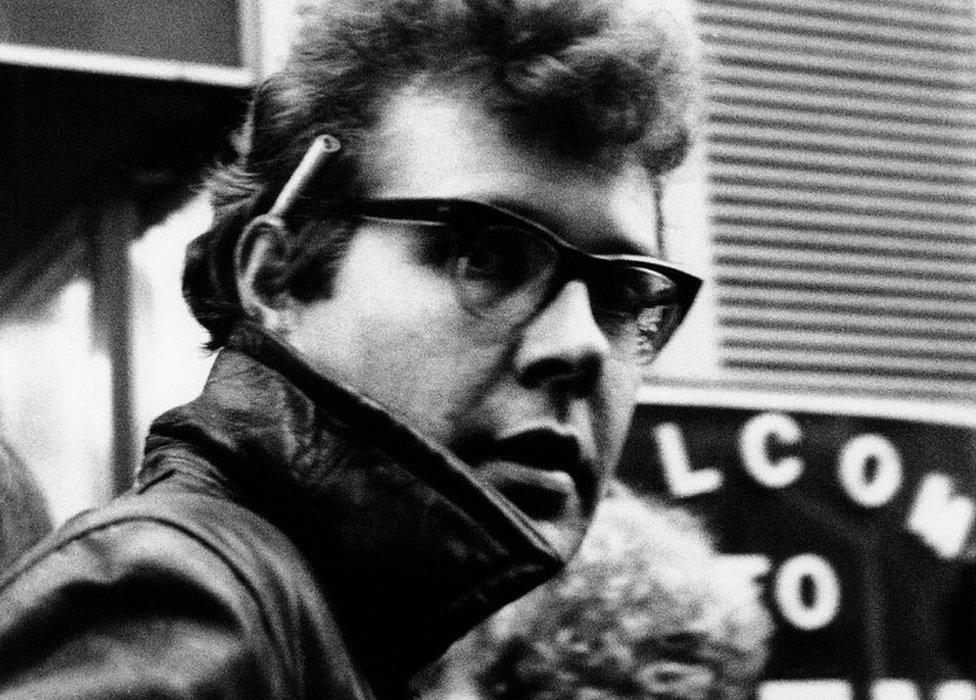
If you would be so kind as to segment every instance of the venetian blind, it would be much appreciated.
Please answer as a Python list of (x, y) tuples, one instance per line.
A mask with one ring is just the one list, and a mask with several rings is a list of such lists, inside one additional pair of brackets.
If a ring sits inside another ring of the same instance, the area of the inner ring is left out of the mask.
[(695, 0), (706, 53), (709, 106), (707, 144), (721, 364), (730, 377), (772, 384), (961, 399), (976, 397), (976, 81), (974, 77), (974, 10), (972, 0)]

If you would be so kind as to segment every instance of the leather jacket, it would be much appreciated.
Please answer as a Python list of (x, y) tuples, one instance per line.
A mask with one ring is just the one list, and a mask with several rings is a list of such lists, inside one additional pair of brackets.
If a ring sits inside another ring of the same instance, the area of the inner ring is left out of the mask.
[(254, 328), (241, 328), (217, 358), (201, 397), (158, 418), (151, 427), (144, 463), (133, 489), (110, 504), (74, 518), (25, 557), (0, 583), (0, 697), (189, 697), (360, 698), (405, 696), (407, 680), (480, 620), (555, 574), (563, 562), (518, 511), (453, 455), (402, 424), (376, 404), (318, 375), (285, 347)]

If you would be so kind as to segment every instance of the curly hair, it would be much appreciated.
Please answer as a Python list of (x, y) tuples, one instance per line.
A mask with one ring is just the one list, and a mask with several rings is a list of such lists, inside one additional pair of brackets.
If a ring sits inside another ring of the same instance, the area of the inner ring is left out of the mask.
[(268, 294), (286, 290), (303, 302), (330, 295), (330, 281), (351, 234), (351, 224), (327, 216), (334, 204), (364, 195), (361, 159), (385, 104), (399, 91), (419, 83), (435, 89), (469, 91), (513, 137), (543, 144), (561, 156), (583, 160), (612, 160), (629, 150), (653, 173), (669, 169), (680, 161), (687, 146), (694, 89), (690, 35), (669, 6), (680, 0), (335, 0), (304, 5), (299, 36), (284, 67), (257, 87), (238, 147), (238, 159), (213, 173), (208, 186), (216, 215), (213, 227), (189, 247), (184, 275), (184, 294), (194, 315), (211, 333), (211, 348), (222, 345), (241, 311), (235, 288), (232, 255), (237, 236), (250, 219), (266, 210), (312, 140), (319, 133), (336, 135), (344, 146), (308, 188), (316, 196), (301, 198), (288, 218), (290, 236), (277, 271), (266, 280)]
[(560, 577), (503, 610), (453, 648), (442, 665), (421, 681), (425, 699), (462, 697), (515, 698), (522, 700), (668, 698), (672, 699), (727, 700), (749, 698), (765, 662), (772, 623), (753, 582), (725, 567), (702, 523), (684, 510), (636, 497), (622, 488), (603, 502), (583, 546)]

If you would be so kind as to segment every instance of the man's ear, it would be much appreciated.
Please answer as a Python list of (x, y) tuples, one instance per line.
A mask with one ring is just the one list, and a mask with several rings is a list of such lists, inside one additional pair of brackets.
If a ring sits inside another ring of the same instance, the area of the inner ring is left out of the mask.
[(268, 330), (285, 338), (293, 327), (296, 313), (296, 300), (285, 290), (277, 290), (269, 284), (278, 276), (274, 274), (286, 263), (287, 241), (287, 230), (285, 222), (277, 216), (265, 215), (253, 219), (240, 236), (235, 247), (234, 264), (237, 291), (244, 313)]

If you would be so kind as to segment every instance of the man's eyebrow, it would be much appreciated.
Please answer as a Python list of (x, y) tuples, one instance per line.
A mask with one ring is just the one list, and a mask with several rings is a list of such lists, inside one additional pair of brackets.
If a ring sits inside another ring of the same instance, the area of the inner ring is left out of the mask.
[(681, 165), (685, 159), (691, 146), (691, 136), (687, 129), (681, 129), (670, 142), (657, 148), (645, 150), (642, 157), (643, 163), (648, 172), (657, 175), (671, 171)]
[[(626, 237), (620, 236), (599, 236), (593, 238), (594, 244), (593, 248), (583, 248), (573, 241), (572, 237), (567, 235), (565, 229), (565, 222), (561, 222), (548, 211), (529, 202), (522, 200), (503, 197), (491, 197), (481, 200), (486, 203), (499, 207), (525, 218), (550, 230), (567, 243), (588, 253), (608, 255), (629, 255), (645, 257), (659, 257), (658, 253), (641, 246), (636, 242)], [(614, 228), (608, 220), (602, 230), (610, 230)]]

